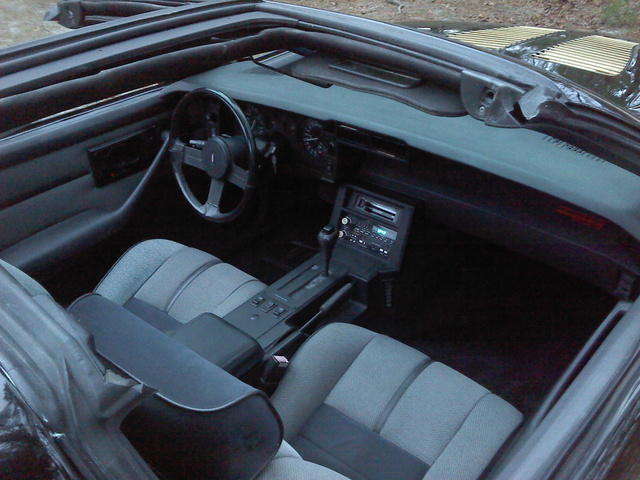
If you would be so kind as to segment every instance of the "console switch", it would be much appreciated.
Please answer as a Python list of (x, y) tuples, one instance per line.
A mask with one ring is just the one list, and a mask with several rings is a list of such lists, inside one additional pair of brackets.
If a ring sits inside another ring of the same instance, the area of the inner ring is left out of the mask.
[(265, 300), (265, 297), (261, 296), (257, 296), (259, 297), (254, 298), (251, 303), (252, 306), (257, 307)]
[(277, 305), (275, 302), (271, 301), (266, 301), (260, 308), (260, 310), (266, 313), (273, 309)]

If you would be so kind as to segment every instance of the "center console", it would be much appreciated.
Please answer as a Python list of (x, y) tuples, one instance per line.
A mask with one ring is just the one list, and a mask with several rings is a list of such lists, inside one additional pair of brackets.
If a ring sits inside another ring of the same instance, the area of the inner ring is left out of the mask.
[[(399, 270), (413, 214), (412, 205), (354, 186), (342, 186), (337, 195), (329, 225), (322, 229), (318, 237), (322, 252), (315, 255), (222, 318), (205, 313), (169, 333), (155, 333), (158, 338), (170, 337), (172, 340), (159, 340), (160, 344), (171, 342), (181, 345), (208, 362), (238, 376), (246, 375), (267, 355), (283, 350), (291, 350), (323, 321), (339, 321), (350, 322), (365, 310), (369, 300), (369, 288), (377, 278)], [(103, 325), (111, 325), (104, 334), (106, 339), (115, 342), (108, 358), (121, 353), (124, 364), (137, 361), (128, 353), (137, 349), (122, 349), (118, 339), (124, 328), (139, 324), (147, 330), (154, 329), (128, 310), (94, 295), (86, 297), (75, 303), (71, 311), (79, 318), (91, 323), (91, 332), (97, 335)], [(116, 319), (122, 322), (123, 328), (112, 327)], [(152, 369), (145, 365), (140, 370), (146, 372)]]
[(316, 255), (224, 317), (225, 320), (256, 339), (265, 352), (269, 352), (285, 336), (300, 329), (327, 303), (345, 300), (336, 298), (345, 284), (370, 282), (381, 272), (392, 272), (400, 268), (414, 210), (412, 205), (354, 186), (343, 186), (338, 193), (331, 216), (331, 223), (337, 227), (338, 237), (330, 262), (328, 276), (324, 271), (324, 259), (322, 254)]
[(316, 255), (263, 291), (228, 314), (223, 319), (242, 330), (257, 340), (261, 347), (266, 351), (279, 340), (298, 327), (302, 326), (320, 303), (338, 289), (346, 280), (348, 269), (343, 265), (333, 262), (329, 277), (325, 275), (322, 267), (323, 261), (320, 255)]

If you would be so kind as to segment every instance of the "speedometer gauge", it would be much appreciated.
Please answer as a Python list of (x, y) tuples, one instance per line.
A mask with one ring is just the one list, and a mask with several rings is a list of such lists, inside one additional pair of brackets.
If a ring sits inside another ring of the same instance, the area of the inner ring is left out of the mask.
[(264, 134), (267, 129), (267, 121), (265, 117), (258, 108), (252, 105), (248, 105), (247, 107), (243, 109), (246, 117), (254, 135), (259, 135)]
[(323, 126), (319, 121), (310, 119), (305, 121), (302, 125), (300, 133), (302, 143), (306, 152), (311, 156), (315, 158), (320, 158), (329, 153), (332, 146), (332, 142), (327, 136)]

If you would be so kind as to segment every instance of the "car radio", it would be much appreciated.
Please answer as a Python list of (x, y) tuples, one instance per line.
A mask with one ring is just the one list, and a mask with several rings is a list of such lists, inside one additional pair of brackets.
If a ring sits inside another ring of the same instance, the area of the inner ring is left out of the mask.
[(392, 248), (397, 237), (397, 231), (381, 225), (364, 218), (352, 214), (342, 217), (339, 227), (339, 238), (343, 238), (359, 247), (369, 251), (384, 258), (389, 257), (389, 252)]
[(339, 232), (338, 244), (347, 247), (374, 257), (390, 267), (399, 268), (413, 212), (413, 206), (354, 186), (345, 186), (339, 192), (331, 221), (336, 224)]

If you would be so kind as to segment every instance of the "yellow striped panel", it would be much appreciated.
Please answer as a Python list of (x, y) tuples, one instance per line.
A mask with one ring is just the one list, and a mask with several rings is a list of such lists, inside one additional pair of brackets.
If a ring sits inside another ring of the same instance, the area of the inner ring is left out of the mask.
[(634, 42), (595, 35), (590, 35), (566, 42), (541, 51), (532, 56), (564, 65), (611, 76), (621, 74), (633, 56), (633, 49), (640, 44)]
[(536, 27), (514, 26), (516, 27), (503, 27), (488, 29), (463, 32), (449, 35), (449, 37), (460, 41), (484, 48), (498, 50), (526, 41), (561, 31), (562, 30)]

